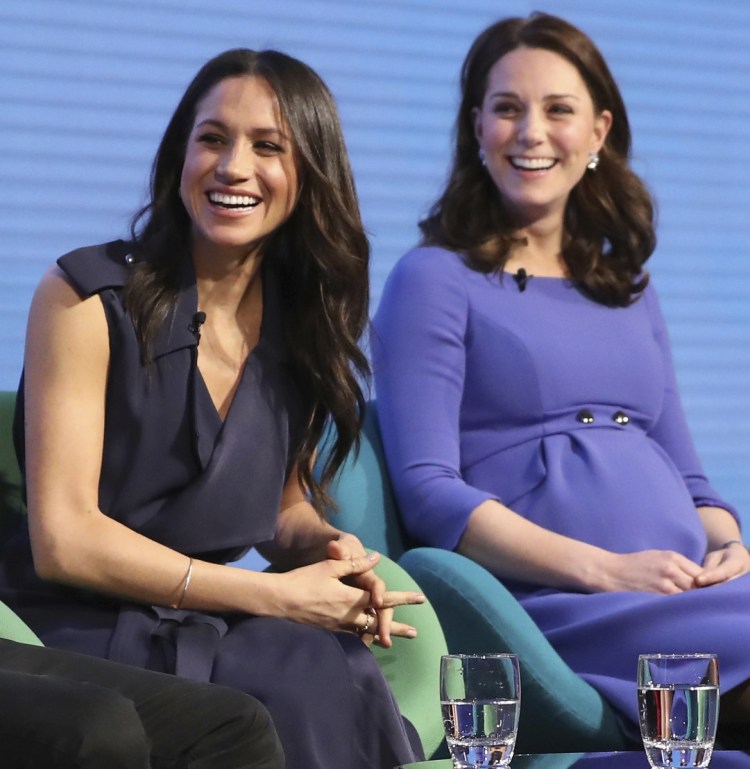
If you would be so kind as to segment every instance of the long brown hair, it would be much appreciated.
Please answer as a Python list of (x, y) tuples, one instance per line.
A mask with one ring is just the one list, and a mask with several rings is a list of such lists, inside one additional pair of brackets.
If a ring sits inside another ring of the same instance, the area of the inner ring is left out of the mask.
[(452, 169), (445, 189), (420, 225), (424, 243), (441, 246), (463, 253), (468, 265), (481, 272), (501, 271), (518, 241), (494, 183), (479, 160), (472, 111), (482, 104), (493, 65), (506, 54), (520, 47), (544, 49), (558, 54), (574, 65), (588, 88), (597, 114), (609, 109), (613, 123), (600, 154), (598, 170), (586, 173), (570, 194), (565, 214), (565, 238), (562, 255), (570, 274), (596, 301), (621, 307), (630, 304), (645, 287), (649, 279), (642, 267), (656, 246), (653, 200), (639, 177), (630, 168), (631, 135), (625, 104), (603, 57), (589, 37), (562, 18), (538, 12), (526, 18), (509, 18), (489, 26), (474, 41), (463, 64), (461, 75), (461, 100), (455, 127), (455, 145)]
[[(131, 231), (137, 263), (125, 288), (124, 298), (141, 340), (145, 363), (149, 362), (155, 335), (172, 311), (178, 294), (184, 262), (190, 258), (190, 221), (178, 193), (187, 144), (199, 103), (216, 84), (228, 78), (248, 75), (263, 78), (276, 94), (282, 119), (290, 129), (300, 180), (299, 198), (290, 218), (263, 245), (263, 260), (271, 259), (281, 278), (285, 302), (285, 320), (290, 352), (303, 395), (305, 432), (295, 450), (299, 479), (320, 514), (332, 503), (325, 489), (358, 440), (365, 404), (361, 383), (369, 379), (369, 364), (358, 344), (367, 323), (369, 299), (369, 245), (361, 221), (357, 197), (335, 102), (326, 85), (309, 66), (281, 52), (231, 49), (206, 62), (189, 85), (167, 126), (152, 166), (149, 203), (132, 218)], [(315, 449), (332, 421), (337, 435), (317, 481), (311, 469)]]

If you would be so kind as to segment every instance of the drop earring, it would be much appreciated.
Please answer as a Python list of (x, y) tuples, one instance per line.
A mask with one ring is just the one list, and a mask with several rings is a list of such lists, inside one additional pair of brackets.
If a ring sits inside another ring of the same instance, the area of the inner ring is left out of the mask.
[(587, 164), (587, 169), (592, 171), (596, 171), (600, 162), (600, 157), (598, 152), (589, 152), (589, 160)]
[(486, 166), (486, 155), (485, 151), (481, 146), (478, 151), (479, 160), (483, 166)]

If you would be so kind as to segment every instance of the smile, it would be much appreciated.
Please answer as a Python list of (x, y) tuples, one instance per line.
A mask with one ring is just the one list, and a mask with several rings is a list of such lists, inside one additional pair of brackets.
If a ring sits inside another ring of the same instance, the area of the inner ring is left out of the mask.
[(542, 171), (551, 169), (558, 161), (554, 158), (542, 158), (510, 157), (509, 160), (512, 166), (519, 170)]
[(247, 195), (231, 195), (215, 192), (209, 192), (207, 195), (209, 201), (214, 205), (227, 209), (235, 210), (246, 209), (251, 209), (258, 205), (262, 200), (258, 197)]

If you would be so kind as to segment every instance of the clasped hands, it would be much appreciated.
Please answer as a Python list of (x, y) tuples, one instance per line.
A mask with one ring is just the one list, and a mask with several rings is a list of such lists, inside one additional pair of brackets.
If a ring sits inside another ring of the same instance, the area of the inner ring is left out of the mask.
[(750, 552), (740, 543), (733, 543), (727, 546), (712, 550), (707, 553), (701, 565), (676, 552), (665, 550), (650, 550), (614, 556), (620, 562), (619, 576), (614, 579), (614, 589), (644, 591), (671, 594), (718, 584), (740, 576), (750, 571)]
[(375, 643), (385, 648), (392, 647), (392, 637), (414, 638), (417, 634), (416, 627), (393, 620), (394, 608), (401, 605), (414, 605), (424, 603), (426, 597), (420, 593), (409, 591), (388, 591), (383, 581), (373, 570), (380, 559), (378, 552), (368, 554), (357, 538), (345, 533), (339, 539), (328, 541), (326, 548), (326, 559), (288, 572), (284, 575), (292, 581), (291, 592), (296, 598), (289, 618), (333, 631), (344, 631), (358, 634), (367, 645)]

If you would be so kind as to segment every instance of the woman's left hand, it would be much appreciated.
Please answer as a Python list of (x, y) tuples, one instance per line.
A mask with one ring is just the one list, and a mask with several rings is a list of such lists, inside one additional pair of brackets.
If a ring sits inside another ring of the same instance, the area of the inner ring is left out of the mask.
[[(361, 634), (363, 641), (369, 645), (374, 642), (387, 649), (393, 645), (391, 636), (416, 637), (416, 629), (411, 626), (393, 621), (394, 607), (398, 605), (420, 603), (425, 600), (423, 596), (397, 591), (387, 591), (385, 583), (372, 569), (347, 579), (348, 583), (368, 592), (370, 596), (370, 608), (372, 612), (372, 621), (367, 620), (368, 631)], [(352, 534), (342, 533), (338, 539), (330, 541), (327, 546), (327, 557), (334, 560), (354, 560), (368, 557), (367, 552), (358, 538)]]
[(703, 572), (695, 579), (696, 587), (703, 587), (724, 582), (750, 572), (750, 551), (740, 542), (734, 542), (726, 546), (708, 552), (703, 563)]

